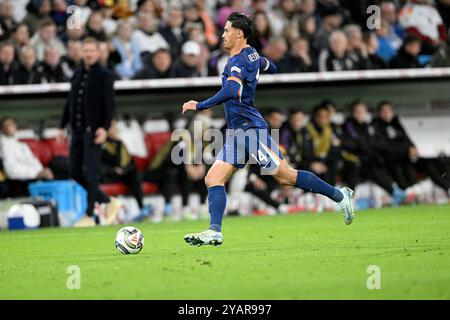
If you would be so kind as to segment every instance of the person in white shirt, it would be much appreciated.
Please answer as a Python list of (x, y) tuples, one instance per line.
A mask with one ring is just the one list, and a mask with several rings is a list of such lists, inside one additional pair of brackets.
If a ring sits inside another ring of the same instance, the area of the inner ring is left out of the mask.
[(45, 51), (47, 47), (55, 47), (61, 57), (66, 54), (66, 50), (64, 45), (61, 40), (57, 39), (56, 30), (56, 24), (50, 19), (43, 19), (39, 24), (38, 30), (32, 38), (31, 43), (34, 47), (36, 51), (37, 57), (39, 61), (43, 61)]
[(133, 32), (132, 37), (132, 41), (138, 45), (141, 54), (146, 53), (152, 54), (161, 48), (170, 49), (168, 44), (161, 34), (157, 31), (158, 23), (156, 18), (150, 14), (142, 12), (138, 13), (138, 29)]
[(2, 119), (0, 123), (2, 133), (0, 137), (0, 155), (3, 161), (3, 165), (4, 171), (8, 179), (14, 181), (12, 189), (18, 189), (16, 190), (11, 190), (12, 196), (23, 196), (27, 195), (27, 186), (30, 181), (43, 179), (48, 180), (54, 179), (53, 172), (48, 168), (44, 167), (32, 152), (27, 144), (19, 141), (16, 137), (17, 127), (16, 122), (12, 117), (7, 117)]
[(416, 35), (420, 37), (422, 41), (422, 54), (433, 54), (437, 47), (447, 39), (447, 31), (441, 16), (435, 7), (430, 4), (430, 0), (411, 0), (399, 11), (399, 19), (400, 25), (404, 28), (407, 33)]

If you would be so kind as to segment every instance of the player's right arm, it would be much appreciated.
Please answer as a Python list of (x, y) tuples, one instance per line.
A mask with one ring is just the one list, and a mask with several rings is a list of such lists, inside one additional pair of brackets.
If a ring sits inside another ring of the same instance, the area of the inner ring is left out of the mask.
[(262, 71), (270, 74), (274, 74), (277, 72), (277, 68), (274, 62), (272, 61), (268, 58), (261, 56), (260, 61), (260, 71)]

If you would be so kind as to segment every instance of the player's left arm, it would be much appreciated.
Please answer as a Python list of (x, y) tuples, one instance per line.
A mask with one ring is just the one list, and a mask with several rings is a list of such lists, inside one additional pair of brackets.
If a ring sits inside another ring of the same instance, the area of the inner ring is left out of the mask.
[(260, 70), (267, 73), (271, 74), (275, 74), (278, 70), (277, 67), (273, 61), (272, 61), (268, 58), (261, 56), (260, 61)]

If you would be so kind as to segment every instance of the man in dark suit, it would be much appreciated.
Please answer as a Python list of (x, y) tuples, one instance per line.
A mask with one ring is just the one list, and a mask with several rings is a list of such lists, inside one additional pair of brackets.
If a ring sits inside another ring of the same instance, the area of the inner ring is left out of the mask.
[[(88, 194), (87, 216), (93, 217), (95, 203), (103, 204), (107, 202), (105, 224), (113, 223), (116, 218), (120, 205), (119, 200), (110, 198), (99, 190), (99, 184), (102, 144), (107, 139), (107, 131), (111, 124), (116, 109), (113, 86), (114, 74), (99, 63), (99, 44), (94, 38), (86, 38), (83, 43), (83, 64), (75, 73), (71, 82), (71, 88), (61, 121), (59, 138), (63, 137), (63, 130), (69, 123), (72, 134), (70, 148), (70, 176), (85, 188)], [(94, 217), (98, 223), (98, 218)]]

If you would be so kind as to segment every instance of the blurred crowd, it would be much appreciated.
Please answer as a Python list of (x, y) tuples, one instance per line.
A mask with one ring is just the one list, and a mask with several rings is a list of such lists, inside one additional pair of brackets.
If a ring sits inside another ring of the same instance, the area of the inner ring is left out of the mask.
[[(176, 1), (164, 0), (0, 0), (0, 85), (49, 83), (69, 81), (82, 59), (81, 40), (89, 36), (101, 41), (101, 62), (113, 71), (118, 79), (157, 79), (161, 78), (214, 76), (221, 73), (228, 57), (221, 47), (221, 34), (228, 15), (235, 11), (247, 13), (253, 16), (255, 32), (248, 42), (262, 54), (272, 59), (281, 73), (357, 70), (393, 68), (450, 67), (450, 41), (447, 36), (450, 25), (450, 0), (394, 0), (390, 1), (308, 0), (180, 0)], [(370, 4), (379, 5), (381, 15), (373, 17), (365, 12)]]
[[(387, 205), (397, 206), (404, 203), (435, 201), (423, 197), (430, 192), (430, 184), (440, 190), (446, 202), (450, 200), (450, 158), (442, 154), (432, 158), (421, 155), (395, 111), (392, 102), (382, 100), (371, 112), (364, 101), (355, 101), (349, 105), (346, 112), (342, 112), (344, 107), (327, 100), (314, 107), (311, 113), (306, 113), (300, 108), (293, 109), (287, 113), (275, 108), (263, 110), (264, 118), (272, 129), (279, 129), (279, 143), (285, 159), (296, 169), (311, 171), (332, 185), (345, 185), (357, 191), (357, 209)], [(211, 109), (194, 114), (190, 119), (171, 119), (151, 120), (150, 124), (143, 124), (144, 130), (155, 129), (158, 120), (168, 124), (161, 129), (167, 138), (152, 140), (154, 145), (149, 145), (139, 133), (142, 129), (136, 120), (114, 121), (103, 146), (102, 165), (102, 183), (124, 183), (136, 200), (140, 209), (144, 207), (143, 198), (146, 192), (142, 186), (142, 181), (158, 186), (158, 194), (164, 199), (166, 216), (173, 213), (173, 200), (176, 195), (181, 198), (179, 206), (187, 214), (191, 214), (190, 197), (195, 194), (207, 214), (206, 198), (207, 194), (204, 179), (209, 167), (210, 160), (215, 158), (214, 150), (207, 147), (211, 140), (209, 129), (226, 130), (223, 118), (214, 118)], [(40, 163), (27, 144), (18, 139), (16, 121), (8, 116), (1, 121), (0, 152), (0, 197), (28, 196), (27, 186), (30, 182), (38, 180), (67, 179), (67, 158), (55, 157), (46, 167)], [(250, 195), (275, 213), (298, 209), (299, 202), (312, 195), (293, 188), (280, 188), (272, 176), (262, 175), (258, 166), (247, 165), (245, 169), (237, 172), (227, 188), (230, 196), (229, 212), (242, 212), (242, 204), (247, 205), (250, 200), (240, 197), (244, 194)], [(374, 203), (374, 193), (366, 197), (361, 196), (361, 186), (368, 182), (378, 188), (386, 201)], [(142, 167), (136, 161), (137, 151), (132, 149), (141, 144), (152, 150), (151, 160)], [(181, 140), (169, 138), (174, 129), (185, 129)], [(172, 154), (182, 155), (185, 162), (180, 164), (173, 161)], [(319, 201), (325, 201), (324, 197), (319, 197)], [(313, 210), (304, 206), (300, 209)]]

